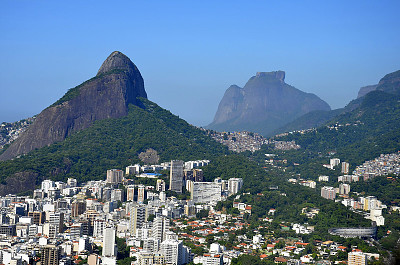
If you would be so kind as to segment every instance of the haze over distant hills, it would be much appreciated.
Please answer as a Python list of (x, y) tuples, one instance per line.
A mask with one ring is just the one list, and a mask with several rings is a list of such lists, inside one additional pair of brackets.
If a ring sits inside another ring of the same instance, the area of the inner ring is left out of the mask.
[(309, 112), (316, 110), (322, 110), (329, 111), (330, 107), (327, 103), (314, 94), (301, 91), (289, 85), (284, 82), (285, 76), (285, 71), (277, 71), (275, 72), (260, 72), (253, 76), (249, 80), (243, 88), (233, 85), (227, 89), (220, 103), (213, 122), (206, 127), (219, 131), (239, 131), (246, 130), (260, 133), (264, 135), (269, 135), (278, 128)]

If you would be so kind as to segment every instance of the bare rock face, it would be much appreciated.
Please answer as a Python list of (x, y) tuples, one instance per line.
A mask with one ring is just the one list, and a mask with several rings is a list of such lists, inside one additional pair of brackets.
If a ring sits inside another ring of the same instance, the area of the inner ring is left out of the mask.
[(0, 156), (0, 160), (7, 160), (41, 147), (63, 140), (73, 133), (89, 127), (97, 120), (112, 118), (118, 118), (126, 115), (128, 111), (128, 105), (131, 104), (139, 105), (138, 97), (142, 97), (147, 98), (143, 79), (137, 67), (133, 64), (129, 58), (120, 52), (114, 52), (106, 59), (95, 77), (74, 88), (70, 89), (63, 97), (52, 105), (41, 112), (36, 119), (20, 137), (14, 141), (6, 151)]
[(260, 133), (264, 135), (268, 135), (280, 127), (309, 112), (316, 110), (330, 110), (329, 105), (314, 94), (303, 92), (289, 85), (284, 82), (285, 76), (285, 71), (276, 71), (274, 72), (258, 72), (255, 76), (251, 77), (243, 88), (234, 85), (229, 87), (220, 103), (213, 122), (207, 127), (220, 131), (239, 131), (246, 130)]

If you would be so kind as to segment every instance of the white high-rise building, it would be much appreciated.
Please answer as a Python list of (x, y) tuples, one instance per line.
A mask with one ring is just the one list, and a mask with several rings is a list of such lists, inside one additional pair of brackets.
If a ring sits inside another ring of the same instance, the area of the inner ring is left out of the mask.
[(64, 213), (56, 212), (49, 212), (47, 213), (48, 217), (48, 220), (50, 224), (57, 226), (57, 229), (59, 233), (63, 232), (64, 224)]
[(340, 159), (338, 158), (334, 158), (330, 159), (330, 168), (333, 169), (334, 169), (334, 167), (339, 165), (340, 163)]
[(349, 168), (350, 164), (347, 162), (342, 162), (342, 166), (341, 173), (346, 174), (350, 173), (349, 172)]
[(103, 233), (106, 226), (106, 221), (102, 219), (97, 219), (93, 221), (93, 237), (99, 237), (103, 236)]
[(84, 252), (82, 251), (88, 250), (89, 252), (90, 248), (90, 245), (89, 238), (87, 237), (81, 237), (79, 240), (79, 252)]
[(345, 194), (345, 195), (349, 194), (350, 190), (350, 184), (346, 184), (340, 183), (339, 186), (339, 194)]
[(112, 184), (118, 184), (122, 182), (124, 173), (122, 170), (116, 169), (110, 169), (112, 170), (107, 170), (107, 177), (106, 182)]
[(146, 222), (147, 222), (148, 213), (147, 206), (145, 205), (134, 205), (131, 207), (130, 216), (130, 232), (131, 236), (136, 234), (137, 229), (142, 228), (143, 224)]
[(183, 169), (184, 165), (184, 162), (179, 160), (172, 160), (171, 162), (170, 175), (170, 185), (169, 189), (176, 192), (181, 193), (182, 193), (182, 189), (183, 183), (184, 173)]
[(77, 180), (73, 178), (68, 178), (67, 181), (68, 186), (71, 187), (76, 187), (77, 185)]
[(154, 252), (158, 252), (160, 249), (160, 245), (161, 241), (152, 237), (148, 238), (143, 239), (143, 251)]
[(171, 265), (178, 265), (185, 264), (184, 256), (183, 251), (183, 246), (182, 241), (174, 240), (166, 240), (161, 243), (161, 245), (160, 252), (164, 255), (165, 259), (165, 263)]
[(199, 182), (187, 181), (191, 184), (187, 186), (190, 187), (191, 199), (194, 203), (204, 203), (217, 202), (221, 200), (221, 185), (220, 183), (210, 182)]
[(55, 185), (54, 181), (50, 180), (45, 180), (43, 181), (42, 182), (41, 187), (44, 192), (47, 193), (48, 193), (48, 190), (55, 187)]
[(146, 198), (145, 185), (141, 184), (139, 184), (138, 187), (138, 195), (137, 199), (138, 203), (143, 203)]
[(129, 201), (134, 201), (135, 189), (133, 185), (131, 185), (127, 187), (126, 191), (127, 195), (125, 196), (127, 196), (126, 200)]
[(242, 188), (243, 184), (243, 179), (241, 178), (230, 178), (228, 181), (228, 190), (230, 195), (238, 193), (238, 191)]
[(165, 191), (165, 181), (161, 179), (157, 179), (156, 188), (157, 191), (162, 192), (160, 191)]
[(128, 175), (135, 175), (139, 173), (139, 171), (138, 166), (140, 169), (139, 165), (134, 165), (136, 166), (131, 165), (127, 167), (126, 166), (126, 170), (125, 174)]
[(155, 218), (154, 218), (153, 222), (152, 231), (152, 237), (156, 239), (160, 240), (160, 242), (166, 240), (166, 232), (168, 232), (170, 227), (169, 223), (169, 219), (163, 216), (159, 216)]
[(103, 239), (103, 245), (102, 256), (111, 257), (117, 256), (116, 255), (115, 235), (115, 229), (112, 227), (107, 227), (109, 228), (105, 228), (103, 234), (104, 234)]

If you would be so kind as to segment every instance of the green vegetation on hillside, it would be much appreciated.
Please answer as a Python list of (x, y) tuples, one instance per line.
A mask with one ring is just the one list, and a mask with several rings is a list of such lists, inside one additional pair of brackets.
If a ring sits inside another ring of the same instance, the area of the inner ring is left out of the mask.
[(326, 154), (331, 151), (335, 151), (337, 157), (349, 162), (353, 165), (357, 164), (361, 164), (366, 160), (372, 159), (378, 156), (382, 153), (393, 153), (400, 149), (400, 97), (389, 94), (379, 91), (373, 91), (365, 96), (360, 106), (356, 109), (338, 116), (326, 126), (321, 127), (305, 134), (295, 133), (280, 138), (280, 140), (295, 140), (302, 148), (302, 152), (310, 152), (314, 154)]
[[(257, 162), (251, 160), (241, 154), (233, 154), (235, 155), (221, 156), (216, 159), (209, 165), (203, 168), (206, 180), (218, 177), (225, 179), (237, 177), (244, 179), (244, 185), (241, 192), (249, 194), (241, 196), (239, 200), (241, 202), (252, 205), (252, 209), (251, 222), (257, 222), (259, 218), (271, 217), (278, 225), (280, 222), (307, 223), (315, 226), (315, 233), (312, 235), (318, 239), (323, 239), (334, 238), (327, 233), (329, 228), (336, 227), (371, 226), (370, 221), (365, 219), (360, 215), (352, 212), (344, 206), (333, 201), (322, 198), (318, 190), (292, 184), (286, 181), (291, 174), (278, 169), (270, 168), (263, 169)], [(308, 218), (301, 212), (304, 207), (320, 208), (320, 213), (313, 219)], [(224, 209), (232, 213), (233, 197), (216, 205), (218, 210)], [(268, 216), (269, 209), (276, 209), (274, 216)]]
[(122, 118), (97, 121), (93, 126), (73, 134), (65, 140), (37, 150), (13, 160), (0, 162), (0, 179), (3, 180), (17, 172), (27, 171), (39, 173), (40, 178), (51, 178), (55, 180), (65, 180), (69, 177), (76, 177), (80, 182), (94, 179), (105, 179), (106, 169), (117, 168), (122, 168), (131, 164), (140, 162), (138, 154), (151, 148), (157, 151), (160, 156), (161, 161), (168, 161), (174, 159), (190, 160), (215, 158), (215, 156), (228, 153), (228, 149), (207, 136), (205, 132), (191, 125), (168, 111), (145, 99), (141, 99), (144, 109), (131, 105), (128, 115)]

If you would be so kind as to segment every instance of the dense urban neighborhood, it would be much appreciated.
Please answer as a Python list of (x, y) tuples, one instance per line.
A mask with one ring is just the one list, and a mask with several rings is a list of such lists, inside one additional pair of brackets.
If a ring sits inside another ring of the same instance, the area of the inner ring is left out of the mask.
[[(174, 160), (156, 165), (132, 165), (122, 169), (108, 169), (105, 180), (78, 183), (76, 179), (70, 177), (66, 183), (61, 181), (44, 180), (32, 196), (8, 195), (1, 198), (0, 227), (1, 241), (0, 264), (135, 264), (139, 265), (156, 264), (178, 265), (191, 263), (208, 265), (241, 264), (242, 257), (253, 257), (265, 262), (295, 264), (335, 264), (339, 263), (356, 264), (378, 261), (382, 258), (374, 245), (377, 230), (375, 226), (382, 226), (386, 223), (381, 210), (388, 207), (373, 196), (350, 196), (350, 183), (362, 177), (367, 180), (374, 176), (399, 173), (399, 154), (389, 154), (365, 163), (354, 170), (353, 175), (338, 176), (339, 188), (322, 186), (320, 192), (323, 198), (341, 203), (373, 222), (371, 228), (331, 228), (328, 233), (344, 238), (363, 238), (363, 246), (351, 245), (350, 241), (317, 240), (306, 236), (314, 233), (314, 226), (306, 223), (274, 222), (276, 209), (270, 208), (263, 218), (259, 218), (255, 224), (250, 217), (252, 213), (252, 205), (242, 201), (248, 193), (242, 193), (243, 179), (233, 176), (227, 179), (216, 178), (206, 183), (202, 168), (214, 162), (209, 160), (187, 161)], [(316, 181), (299, 179), (287, 179), (294, 185), (299, 184), (316, 190)], [(304, 207), (302, 213), (310, 221), (319, 214), (320, 208)], [(340, 165), (340, 159), (333, 158), (328, 166), (332, 171)], [(348, 163), (341, 162), (341, 173), (348, 173)], [(319, 176), (318, 182), (328, 182), (330, 176)], [(227, 210), (222, 203), (233, 202)], [(242, 142), (245, 149), (249, 144)], [(399, 211), (397, 207), (390, 211)], [(260, 197), (264, 194), (253, 194)]]

